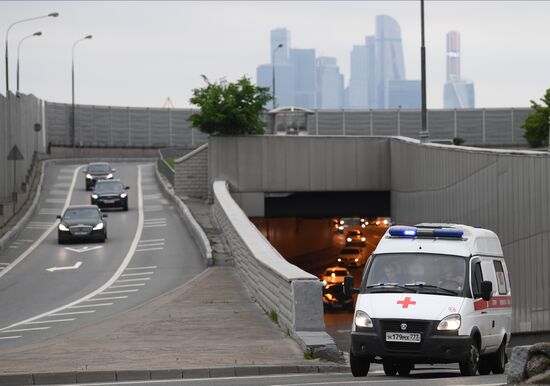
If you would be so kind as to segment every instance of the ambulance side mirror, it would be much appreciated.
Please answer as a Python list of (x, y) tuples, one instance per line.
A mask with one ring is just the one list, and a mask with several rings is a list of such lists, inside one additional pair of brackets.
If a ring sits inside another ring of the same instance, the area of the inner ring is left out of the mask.
[(344, 279), (344, 295), (346, 296), (350, 296), (354, 293), (356, 293), (360, 291), (358, 289), (353, 287), (354, 285), (354, 277), (352, 276), (346, 276)]
[(488, 301), (491, 299), (492, 293), (492, 282), (490, 281), (482, 281), (481, 284), (481, 294), (480, 294), (483, 300)]

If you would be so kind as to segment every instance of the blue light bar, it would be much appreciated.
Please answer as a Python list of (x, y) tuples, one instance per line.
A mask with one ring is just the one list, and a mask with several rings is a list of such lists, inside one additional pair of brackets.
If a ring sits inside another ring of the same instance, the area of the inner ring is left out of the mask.
[(460, 230), (454, 229), (434, 229), (433, 232), (433, 236), (436, 237), (461, 238), (463, 237), (464, 232)]
[(389, 232), (390, 236), (413, 237), (416, 237), (417, 229), (414, 227), (394, 226), (393, 226), (389, 228)]

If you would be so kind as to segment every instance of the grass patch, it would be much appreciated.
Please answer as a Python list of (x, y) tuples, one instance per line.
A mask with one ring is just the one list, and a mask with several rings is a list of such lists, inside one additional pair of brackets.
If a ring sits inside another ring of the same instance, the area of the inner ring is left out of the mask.
[(164, 159), (167, 164), (173, 169), (175, 170), (175, 158), (166, 158)]
[(305, 351), (303, 354), (305, 360), (313, 360), (318, 358), (315, 355), (308, 351)]
[(271, 310), (268, 315), (269, 315), (269, 318), (276, 324), (278, 324), (278, 316), (276, 312), (277, 311)]

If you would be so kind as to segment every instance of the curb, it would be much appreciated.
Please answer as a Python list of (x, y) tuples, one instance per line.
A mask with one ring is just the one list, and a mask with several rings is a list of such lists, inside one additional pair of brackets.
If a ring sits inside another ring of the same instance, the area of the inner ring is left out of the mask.
[(206, 261), (208, 267), (213, 266), (214, 263), (212, 255), (212, 251), (210, 243), (204, 231), (193, 216), (187, 206), (174, 192), (173, 188), (166, 183), (158, 170), (156, 162), (154, 165), (155, 175), (158, 181), (162, 187), (166, 195), (173, 201), (177, 208), (178, 213), (184, 222), (201, 251)]
[(231, 377), (258, 376), (284, 374), (323, 373), (350, 373), (349, 366), (327, 365), (267, 365), (265, 366), (250, 366), (220, 367), (185, 369), (141, 370), (90, 371), (82, 372), (37, 373), (23, 374), (0, 375), (0, 386), (36, 385), (47, 384), (67, 384), (97, 382), (114, 382), (160, 380), (183, 379), (197, 379)]

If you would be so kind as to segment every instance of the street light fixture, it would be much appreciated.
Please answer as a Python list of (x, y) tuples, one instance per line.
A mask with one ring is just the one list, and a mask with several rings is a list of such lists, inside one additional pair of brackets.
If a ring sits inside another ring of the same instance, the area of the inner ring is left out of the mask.
[(72, 121), (71, 140), (72, 146), (74, 149), (75, 145), (75, 98), (74, 73), (74, 56), (75, 48), (78, 43), (88, 39), (92, 39), (92, 35), (88, 35), (74, 42), (74, 43), (72, 47), (72, 66), (71, 70), (72, 76)]
[(424, 26), (424, 0), (420, 0), (421, 6), (421, 68), (422, 108), (421, 112), (422, 118), (422, 126), (420, 134), (419, 132), (420, 141), (423, 143), (429, 142), (429, 132), (427, 126), (427, 118), (426, 95), (426, 70), (425, 49)]
[(283, 43), (279, 43), (274, 49), (272, 53), (272, 99), (273, 109), (277, 108), (275, 89), (275, 54), (278, 49), (283, 47)]
[(18, 45), (17, 64), (17, 88), (16, 95), (19, 96), (20, 76), (20, 48), (23, 41), (29, 38), (36, 36), (41, 36), (42, 32), (39, 31), (25, 37), (21, 39)]

